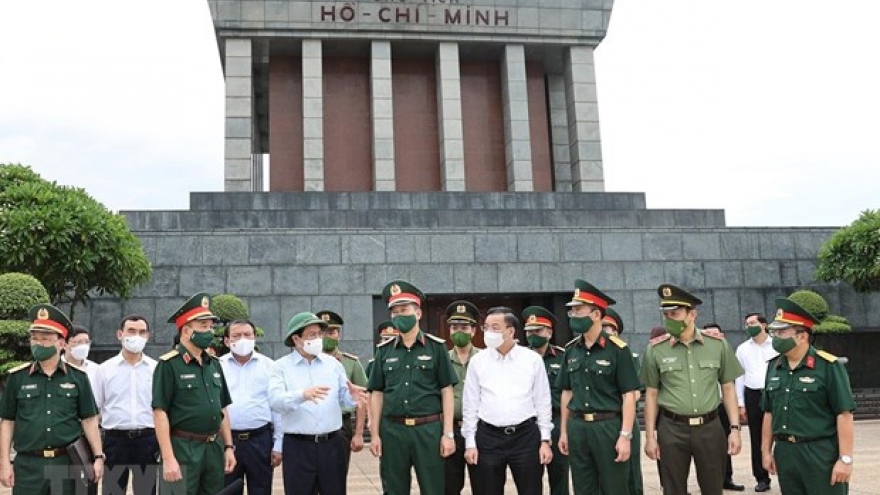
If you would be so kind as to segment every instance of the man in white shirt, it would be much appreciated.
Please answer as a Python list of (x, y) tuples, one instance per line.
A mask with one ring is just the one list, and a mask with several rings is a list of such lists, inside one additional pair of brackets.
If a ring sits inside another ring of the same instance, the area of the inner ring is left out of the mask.
[[(231, 351), (218, 359), (229, 388), (232, 402), (227, 408), (237, 463), (235, 469), (225, 476), (225, 485), (228, 486), (238, 479), (246, 479), (248, 495), (272, 495), (273, 468), (281, 464), (282, 448), (281, 440), (282, 434), (278, 423), (278, 418), (271, 410), (269, 403), (269, 380), (274, 364), (273, 360), (255, 350), (255, 326), (250, 320), (234, 320), (225, 327), (224, 344)], [(239, 488), (236, 493), (241, 494), (244, 488)]]
[(65, 349), (61, 360), (78, 368), (86, 373), (92, 385), (93, 394), (95, 390), (95, 383), (98, 364), (88, 358), (91, 346), (90, 333), (85, 327), (78, 325), (74, 325), (73, 329), (67, 337), (65, 344)]
[(779, 354), (772, 348), (772, 338), (767, 331), (767, 319), (758, 313), (750, 313), (745, 318), (746, 331), (750, 338), (738, 346), (736, 350), (736, 356), (746, 373), (735, 380), (735, 385), (741, 422), (748, 422), (751, 444), (751, 458), (753, 474), (757, 482), (755, 492), (764, 492), (770, 490), (771, 479), (767, 470), (762, 466), (761, 451), (761, 428), (764, 414), (760, 406), (761, 398), (764, 388), (767, 371), (768, 361)]
[(131, 472), (133, 495), (154, 495), (156, 491), (158, 445), (155, 432), (151, 403), (152, 397), (152, 379), (157, 361), (142, 353), (150, 335), (149, 324), (143, 316), (130, 315), (123, 318), (116, 333), (122, 348), (120, 353), (96, 367), (96, 377), (93, 386), (104, 433), (104, 451), (106, 455), (105, 475), (102, 487), (103, 495), (125, 493)]
[(463, 418), (462, 433), (466, 443), (465, 458), (469, 464), (476, 465), (483, 493), (487, 495), (501, 495), (504, 491), (507, 466), (511, 469), (519, 495), (541, 495), (543, 466), (551, 462), (553, 454), (551, 449), (552, 409), (549, 383), (541, 355), (517, 344), (514, 335), (520, 322), (510, 308), (498, 307), (489, 310), (483, 326), (486, 349), (471, 358), (463, 396)]

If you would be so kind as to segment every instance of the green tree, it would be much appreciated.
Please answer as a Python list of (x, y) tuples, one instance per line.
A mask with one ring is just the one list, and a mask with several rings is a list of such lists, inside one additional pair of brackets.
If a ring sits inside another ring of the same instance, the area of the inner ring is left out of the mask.
[(29, 345), (28, 330), (30, 326), (28, 319), (28, 310), (32, 305), (49, 302), (49, 297), (46, 290), (38, 280), (29, 275), (18, 273), (5, 273), (0, 276), (0, 382), (7, 371), (13, 367), (31, 358)]
[(125, 299), (130, 298), (134, 288), (150, 280), (151, 266), (140, 242), (130, 231), (123, 217), (110, 211), (79, 188), (64, 186), (43, 179), (28, 167), (17, 164), (2, 164), (0, 168), (0, 272), (20, 272), (30, 274), (40, 280), (48, 291), (53, 304), (69, 303), (72, 318), (76, 305), (87, 303), (91, 293), (109, 294)]
[[(220, 320), (214, 330), (215, 336), (213, 346), (218, 356), (226, 354), (230, 350), (225, 346), (224, 339), (225, 332), (229, 323), (235, 320), (244, 320), (250, 318), (249, 310), (247, 305), (243, 300), (236, 296), (231, 294), (219, 294), (212, 298), (211, 311)], [(256, 326), (255, 331), (255, 336), (260, 337), (264, 335), (264, 330)]]
[(818, 280), (830, 282), (843, 281), (849, 284), (858, 292), (869, 292), (880, 291), (880, 210), (866, 210), (851, 225), (841, 228), (824, 243), (819, 254), (816, 276)]
[(793, 300), (820, 320), (820, 323), (814, 326), (813, 330), (815, 334), (821, 334), (844, 333), (851, 331), (851, 325), (845, 317), (831, 314), (828, 303), (822, 296), (815, 292), (808, 290), (798, 290), (790, 295), (789, 299)]

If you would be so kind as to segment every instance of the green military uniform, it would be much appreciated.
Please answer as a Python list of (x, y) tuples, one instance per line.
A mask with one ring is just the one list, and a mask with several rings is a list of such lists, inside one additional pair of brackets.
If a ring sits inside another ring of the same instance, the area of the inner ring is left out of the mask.
[[(402, 336), (386, 340), (377, 346), (375, 354), (376, 363), (370, 375), (368, 390), (383, 392), (383, 405), (379, 433), (383, 447), (380, 463), (380, 472), (387, 495), (410, 494), (411, 470), (414, 466), (422, 495), (439, 495), (444, 493), (444, 463), (440, 453), (440, 441), (443, 434), (441, 389), (456, 384), (456, 378), (448, 357), (444, 339), (418, 331), (415, 341), (409, 348), (404, 345)], [(389, 284), (383, 291), (383, 297), (390, 307), (399, 304), (414, 304), (420, 307), (423, 296), (419, 290), (407, 282), (397, 281)]]
[[(376, 329), (380, 339), (382, 342), (386, 339), (391, 338), (397, 335), (397, 330), (393, 326), (390, 321), (385, 321), (378, 325)], [(365, 374), (368, 380), (375, 362), (374, 358), (370, 358), (365, 369)]]
[[(762, 409), (772, 415), (771, 426), (775, 441), (774, 455), (780, 487), (783, 493), (848, 494), (848, 483), (829, 484), (833, 467), (840, 455), (837, 434), (837, 416), (842, 413), (856, 410), (846, 370), (835, 356), (810, 346), (802, 360), (792, 370), (785, 355), (781, 354), (769, 362), (762, 399)], [(777, 300), (780, 310), (770, 328), (784, 328), (787, 320), (810, 330), (817, 319), (788, 299)]]
[[(744, 372), (733, 351), (725, 339), (702, 333), (695, 328), (693, 341), (685, 343), (668, 333), (651, 341), (645, 355), (639, 375), (647, 387), (658, 390), (658, 416), (664, 416), (657, 423), (657, 439), (662, 459), (661, 468), (665, 494), (685, 493), (687, 487), (687, 480), (691, 459), (695, 462), (702, 494), (721, 495), (727, 459), (727, 439), (717, 417), (719, 399), (719, 384), (731, 383)], [(676, 286), (665, 284), (658, 289), (661, 300), (661, 310), (669, 310), (682, 307), (692, 309), (703, 302)]]
[[(0, 419), (15, 422), (11, 440), (17, 452), (13, 467), (15, 484), (12, 490), (12, 495), (42, 495), (55, 494), (72, 495), (75, 490), (75, 475), (70, 469), (71, 460), (64, 449), (83, 434), (81, 420), (96, 416), (98, 412), (87, 375), (82, 371), (61, 361), (59, 359), (56, 370), (49, 376), (43, 370), (38, 361), (26, 363), (9, 370), (0, 408)], [(38, 305), (31, 308), (32, 331), (55, 332), (63, 339), (73, 329), (69, 319), (59, 310), (49, 305)]]
[[(567, 495), (569, 491), (569, 461), (568, 456), (561, 453), (558, 446), (560, 431), (560, 405), (561, 389), (556, 382), (564, 362), (564, 348), (543, 342), (536, 346), (533, 340), (528, 342), (530, 348), (539, 352), (543, 349), (542, 357), (549, 382), (551, 393), (553, 428), (551, 432), (551, 446), (553, 457), (550, 463), (546, 466), (551, 495)], [(524, 309), (521, 316), (524, 323), (527, 341), (533, 339), (532, 332), (543, 328), (554, 329), (557, 322), (555, 315), (543, 307), (531, 306)]]
[[(175, 349), (161, 356), (153, 375), (153, 389), (152, 408), (165, 411), (168, 417), (173, 453), (181, 469), (182, 480), (174, 483), (160, 482), (160, 493), (166, 490), (177, 490), (176, 484), (182, 483), (188, 495), (213, 495), (224, 487), (224, 444), (219, 432), (223, 418), (223, 409), (231, 403), (231, 397), (219, 362), (205, 351), (201, 353), (201, 365), (182, 343)], [(204, 293), (198, 293), (185, 303), (169, 320), (177, 324), (178, 328), (195, 319), (213, 319), (210, 309), (210, 296)]]

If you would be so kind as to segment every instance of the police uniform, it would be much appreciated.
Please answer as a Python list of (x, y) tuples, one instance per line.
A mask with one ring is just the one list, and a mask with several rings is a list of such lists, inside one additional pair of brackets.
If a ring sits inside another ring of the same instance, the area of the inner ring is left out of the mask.
[[(638, 462), (638, 454), (631, 449), (631, 456), (626, 462), (614, 462), (618, 455), (615, 447), (623, 432), (628, 432), (630, 441), (633, 435), (633, 424), (623, 425), (623, 395), (638, 390), (640, 385), (630, 349), (624, 341), (601, 330), (591, 346), (587, 346), (586, 337), (593, 329), (567, 343), (564, 358), (564, 365), (556, 383), (562, 390), (571, 391), (571, 397), (567, 404), (569, 457), (575, 494), (599, 493), (614, 494), (630, 494), (631, 462)], [(570, 306), (587, 304), (605, 310), (616, 302), (591, 284), (579, 279), (575, 281), (575, 289)]]
[[(818, 495), (848, 493), (848, 483), (830, 484), (833, 467), (837, 461), (852, 463), (851, 456), (841, 456), (838, 442), (837, 419), (840, 414), (855, 411), (855, 405), (846, 371), (836, 357), (826, 352), (818, 350), (811, 345), (798, 365), (791, 370), (786, 356), (782, 354), (769, 361), (762, 401), (762, 410), (771, 415), (771, 431), (775, 444), (774, 455), (780, 488), (783, 493), (807, 493)], [(778, 329), (799, 325), (812, 333), (812, 327), (819, 321), (813, 315), (789, 299), (777, 299), (777, 316), (769, 328)]]
[[(411, 347), (405, 347), (402, 335), (387, 340), (378, 345), (375, 352), (376, 364), (370, 376), (368, 391), (382, 393), (382, 407), (378, 433), (383, 447), (380, 462), (380, 472), (387, 495), (410, 494), (411, 468), (415, 468), (421, 493), (425, 495), (439, 495), (444, 493), (444, 462), (440, 452), (441, 437), (444, 433), (441, 390), (457, 383), (447, 352), (444, 340), (413, 328), (418, 333)], [(420, 307), (425, 297), (416, 287), (402, 281), (396, 281), (388, 284), (383, 290), (383, 298), (389, 308), (399, 304), (414, 304)]]
[[(42, 495), (55, 494), (72, 495), (75, 491), (76, 472), (71, 469), (71, 460), (65, 448), (83, 435), (82, 420), (96, 417), (98, 412), (88, 378), (85, 372), (61, 361), (56, 353), (57, 367), (51, 376), (46, 374), (38, 361), (23, 364), (9, 370), (0, 411), (0, 418), (14, 423), (11, 439), (17, 453), (13, 467), (14, 480), (13, 495)], [(72, 329), (72, 323), (59, 309), (42, 303), (30, 308), (31, 332), (55, 332), (63, 340)], [(93, 434), (98, 443), (90, 446), (98, 457), (103, 457), (96, 421)], [(11, 445), (2, 445), (4, 458), (9, 459)]]
[[(528, 342), (530, 348), (542, 354), (544, 365), (548, 378), (551, 392), (553, 428), (551, 434), (551, 446), (553, 454), (552, 460), (546, 467), (551, 495), (567, 495), (569, 491), (569, 463), (568, 456), (561, 453), (558, 446), (560, 427), (560, 402), (561, 390), (556, 382), (564, 361), (564, 353), (565, 349), (547, 342), (540, 346), (533, 346), (532, 342)], [(546, 328), (554, 331), (557, 321), (555, 315), (543, 307), (531, 306), (524, 309), (521, 315), (528, 341), (530, 331)]]
[[(449, 350), (448, 353), (457, 381), (453, 388), (454, 396), (454, 420), (455, 452), (445, 459), (445, 491), (447, 495), (459, 494), (464, 487), (465, 467), (467, 468), (472, 494), (477, 495), (481, 493), (480, 484), (475, 481), (478, 476), (475, 466), (466, 463), (464, 458), (465, 440), (461, 433), (462, 411), (462, 396), (468, 365), (471, 358), (481, 350), (470, 342), (468, 352), (468, 357), (465, 363), (462, 363), (455, 348)], [(465, 324), (477, 327), (480, 313), (477, 307), (468, 301), (455, 301), (446, 308), (447, 324)]]
[[(201, 362), (182, 344), (178, 344), (177, 348), (161, 356), (154, 373), (152, 407), (166, 412), (168, 418), (170, 441), (174, 455), (181, 469), (182, 480), (170, 483), (163, 480), (160, 484), (160, 494), (166, 490), (179, 490), (176, 485), (183, 483), (187, 495), (213, 495), (224, 487), (224, 448), (233, 448), (232, 444), (224, 445), (221, 428), (225, 407), (231, 403), (231, 397), (219, 362), (206, 351), (201, 352)], [(198, 293), (191, 298), (171, 316), (168, 323), (175, 323), (179, 331), (188, 322), (199, 319), (216, 319), (210, 310), (210, 296), (205, 293)]]
[[(395, 329), (390, 321), (386, 321), (379, 324), (376, 329), (378, 335), (381, 342), (387, 339), (392, 338), (398, 334), (397, 330)], [(370, 376), (375, 360), (374, 358), (370, 358), (365, 369), (365, 374), (368, 380)]]
[[(642, 380), (649, 390), (648, 398), (650, 402), (650, 389), (657, 389), (657, 414), (663, 418), (645, 418), (648, 422), (655, 420), (658, 444), (661, 458), (661, 475), (664, 493), (671, 495), (687, 492), (687, 479), (692, 458), (696, 468), (702, 494), (709, 495), (721, 495), (725, 473), (728, 443), (718, 417), (719, 384), (731, 383), (744, 372), (726, 340), (703, 333), (695, 328), (693, 341), (685, 343), (668, 333), (650, 341), (640, 371)], [(669, 284), (658, 287), (662, 311), (683, 307), (691, 310), (703, 302), (684, 290)]]

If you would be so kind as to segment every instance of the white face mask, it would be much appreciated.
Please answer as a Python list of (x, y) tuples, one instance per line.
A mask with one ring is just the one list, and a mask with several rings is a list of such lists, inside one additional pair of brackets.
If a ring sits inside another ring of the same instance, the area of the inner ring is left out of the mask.
[(484, 332), (484, 341), (487, 347), (487, 348), (496, 349), (502, 345), (504, 341), (504, 336), (502, 333), (490, 332)]
[(251, 354), (254, 350), (255, 346), (255, 339), (241, 338), (239, 340), (231, 343), (230, 348), (233, 353), (238, 356), (247, 356)]
[(122, 341), (122, 345), (124, 349), (132, 353), (136, 354), (141, 353), (145, 346), (147, 342), (146, 338), (139, 335), (135, 335), (133, 336), (127, 336), (123, 337)]
[(73, 358), (79, 361), (85, 360), (89, 354), (90, 348), (90, 344), (83, 344), (73, 347), (69, 348), (69, 352)]
[(308, 340), (303, 340), (303, 350), (309, 354), (315, 356), (320, 355), (323, 351), (323, 340), (320, 336), (319, 338)]

